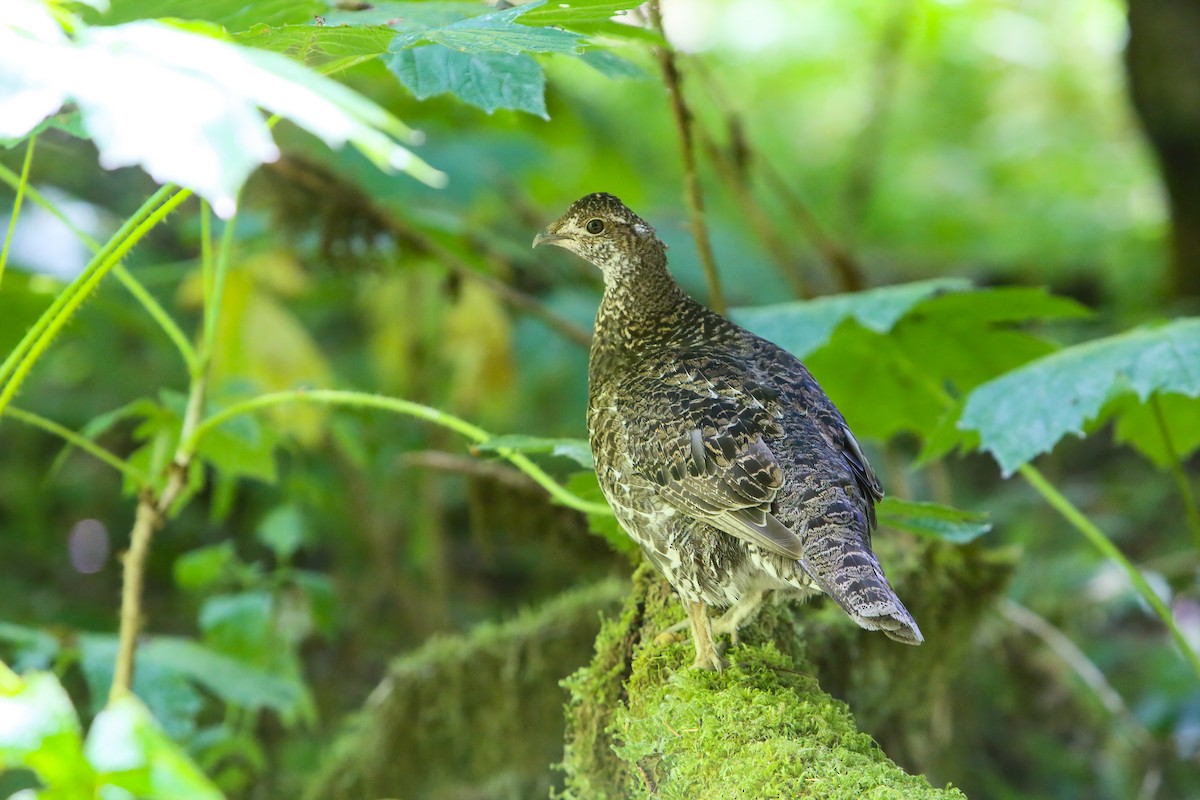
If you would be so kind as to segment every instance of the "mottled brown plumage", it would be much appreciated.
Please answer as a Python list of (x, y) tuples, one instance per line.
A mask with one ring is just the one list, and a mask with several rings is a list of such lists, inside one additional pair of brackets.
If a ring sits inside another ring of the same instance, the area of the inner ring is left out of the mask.
[[(623, 527), (678, 592), (688, 609), (697, 652), (696, 667), (720, 669), (723, 662), (713, 643), (713, 632), (733, 634), (770, 590), (829, 594), (860, 626), (912, 645), (923, 641), (918, 627), (888, 583), (869, 545), (876, 501), (884, 496), (880, 484), (841, 415), (799, 359), (696, 303), (679, 288), (667, 269), (666, 249), (652, 227), (609, 194), (584, 196), (534, 240), (534, 245), (555, 244), (581, 256), (602, 269), (606, 289), (597, 314), (589, 365), (589, 434), (599, 482)], [(731, 609), (712, 624), (707, 608)]]

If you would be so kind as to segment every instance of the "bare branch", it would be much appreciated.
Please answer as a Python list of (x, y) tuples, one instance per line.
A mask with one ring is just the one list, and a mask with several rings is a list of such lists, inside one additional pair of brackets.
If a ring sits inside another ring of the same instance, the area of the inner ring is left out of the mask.
[(519, 491), (541, 494), (541, 489), (538, 484), (519, 470), (501, 463), (437, 450), (427, 450), (403, 454), (399, 458), (400, 464), (471, 476), (491, 481)]
[(647, 7), (651, 24), (663, 37), (664, 44), (654, 49), (670, 100), (675, 124), (680, 140), (684, 168), (685, 196), (688, 205), (691, 230), (696, 243), (708, 291), (710, 304), (714, 311), (724, 314), (727, 308), (723, 294), (719, 275), (712, 250), (704, 214), (703, 195), (699, 177), (692, 131), (692, 117), (682, 91), (682, 80), (676, 60), (675, 53), (666, 39), (658, 0), (652, 0)]
[(757, 236), (763, 243), (776, 265), (780, 273), (790, 284), (799, 297), (811, 299), (815, 294), (805, 277), (801, 266), (790, 250), (783, 237), (771, 221), (770, 217), (755, 197), (747, 179), (747, 174), (736, 162), (734, 157), (727, 154), (706, 131), (700, 128), (700, 135), (707, 155), (741, 207), (744, 216), (754, 229)]
[(849, 250), (828, 233), (804, 200), (798, 195), (769, 158), (758, 152), (745, 134), (745, 126), (714, 78), (700, 61), (696, 61), (697, 73), (704, 82), (709, 95), (728, 121), (731, 140), (729, 147), (733, 166), (744, 172), (756, 167), (760, 176), (766, 181), (767, 187), (780, 197), (792, 218), (796, 221), (803, 235), (810, 240), (829, 266), (840, 289), (847, 292), (859, 291), (867, 287), (864, 272)]

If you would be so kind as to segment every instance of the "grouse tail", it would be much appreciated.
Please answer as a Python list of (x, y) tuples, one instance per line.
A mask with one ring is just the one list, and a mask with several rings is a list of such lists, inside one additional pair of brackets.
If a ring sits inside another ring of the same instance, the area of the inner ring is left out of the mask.
[(824, 592), (834, 599), (859, 626), (867, 630), (880, 631), (895, 641), (911, 645), (919, 645), (924, 641), (918, 625), (888, 582), (874, 554), (863, 543), (842, 541), (832, 545), (831, 551), (800, 560), (805, 571)]

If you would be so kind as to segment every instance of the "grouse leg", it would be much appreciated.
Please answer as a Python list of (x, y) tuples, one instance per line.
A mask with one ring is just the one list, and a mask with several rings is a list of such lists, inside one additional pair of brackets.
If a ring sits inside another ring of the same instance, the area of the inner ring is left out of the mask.
[(694, 668), (720, 671), (729, 664), (720, 656), (714, 645), (711, 624), (708, 613), (708, 608), (704, 603), (688, 603), (688, 611), (696, 652), (696, 658), (693, 664)]
[(745, 621), (755, 614), (762, 604), (767, 590), (759, 589), (747, 592), (730, 608), (716, 620), (712, 624), (712, 630), (715, 635), (729, 634), (731, 645), (736, 647), (739, 642), (738, 630)]

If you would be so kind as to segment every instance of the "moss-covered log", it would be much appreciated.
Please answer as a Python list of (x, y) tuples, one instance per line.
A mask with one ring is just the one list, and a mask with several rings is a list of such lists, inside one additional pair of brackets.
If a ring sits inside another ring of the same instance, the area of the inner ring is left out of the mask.
[(555, 775), (549, 766), (562, 758), (564, 693), (559, 681), (586, 661), (600, 626), (601, 612), (616, 610), (629, 588), (625, 582), (609, 581), (564, 595), (503, 625), (484, 625), (467, 635), (440, 638), (395, 661), (361, 712), (351, 719), (306, 795), (313, 800), (329, 800), (389, 797), (441, 800), (521, 800), (547, 796)]
[(694, 652), (687, 638), (662, 633), (685, 616), (666, 584), (645, 565), (635, 574), (634, 589), (620, 616), (607, 622), (598, 637), (594, 660), (565, 683), (571, 691), (565, 763), (566, 797), (576, 800), (622, 800), (626, 798), (905, 798), (962, 798), (956, 789), (935, 790), (924, 777), (908, 774), (890, 759), (870, 736), (860, 731), (846, 704), (823, 691), (817, 680), (826, 676), (847, 696), (865, 698), (865, 711), (888, 730), (899, 746), (931, 735), (905, 737), (905, 727), (925, 723), (944, 678), (962, 667), (969, 638), (983, 608), (993, 599), (1008, 573), (1008, 562), (971, 549), (936, 546), (914, 550), (895, 570), (898, 586), (928, 637), (921, 648), (906, 648), (859, 630), (839, 610), (781, 605), (766, 609), (744, 633), (742, 644), (726, 653), (733, 666), (720, 674), (689, 669)]

